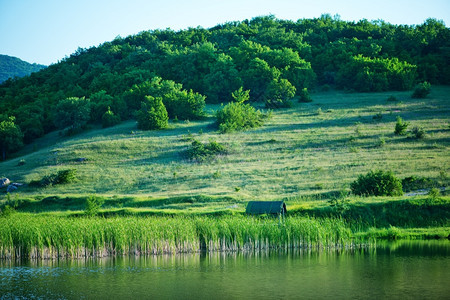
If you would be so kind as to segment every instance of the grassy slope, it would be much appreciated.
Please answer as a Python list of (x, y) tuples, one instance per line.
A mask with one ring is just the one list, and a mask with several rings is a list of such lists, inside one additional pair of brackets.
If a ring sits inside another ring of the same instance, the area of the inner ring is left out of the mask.
[[(5, 176), (16, 182), (29, 182), (62, 169), (77, 168), (79, 181), (75, 183), (42, 189), (22, 188), (20, 196), (96, 194), (114, 196), (139, 196), (142, 201), (154, 198), (197, 195), (226, 196), (244, 200), (263, 199), (286, 199), (293, 206), (303, 205), (305, 199), (313, 195), (324, 194), (346, 188), (359, 175), (371, 169), (392, 169), (399, 178), (415, 175), (429, 177), (441, 180), (449, 173), (450, 117), (450, 87), (434, 87), (428, 99), (410, 99), (411, 92), (352, 94), (332, 91), (314, 94), (312, 103), (304, 104), (295, 103), (293, 108), (274, 111), (273, 116), (263, 127), (246, 132), (221, 135), (212, 127), (213, 118), (197, 121), (172, 123), (170, 130), (145, 132), (137, 130), (135, 122), (130, 121), (109, 129), (94, 129), (73, 137), (62, 137), (54, 132), (24, 149), (19, 157), (0, 163), (0, 176)], [(191, 136), (203, 141), (214, 139), (228, 146), (232, 153), (211, 163), (200, 164), (189, 162), (182, 155), (189, 145)], [(404, 136), (394, 136), (393, 131), (397, 115), (410, 122), (410, 127), (419, 126), (426, 130), (427, 136), (422, 140), (409, 139)], [(229, 205), (235, 201), (222, 201), (184, 204), (183, 209), (194, 209), (198, 207), (243, 209), (243, 204)], [(381, 111), (383, 117), (380, 121), (374, 121), (372, 117)], [(400, 101), (386, 102), (389, 95), (395, 95)], [(218, 106), (209, 106), (210, 115)], [(79, 158), (87, 158), (86, 162), (75, 162)], [(385, 140), (384, 146), (379, 146), (380, 138)], [(25, 165), (17, 166), (23, 158)]]

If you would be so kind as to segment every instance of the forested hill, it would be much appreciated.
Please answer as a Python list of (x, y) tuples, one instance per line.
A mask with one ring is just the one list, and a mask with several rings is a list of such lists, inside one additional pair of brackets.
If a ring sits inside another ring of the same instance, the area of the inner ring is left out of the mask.
[[(5, 128), (14, 128), (22, 132), (25, 143), (58, 128), (79, 128), (86, 122), (100, 122), (105, 113), (113, 114), (123, 120), (134, 116), (141, 103), (144, 95), (160, 97), (167, 107), (169, 118), (188, 119), (197, 117), (195, 109), (201, 110), (204, 103), (218, 103), (232, 101), (231, 93), (241, 87), (250, 91), (250, 101), (267, 101), (274, 97), (278, 99), (300, 92), (305, 88), (312, 89), (321, 86), (330, 86), (342, 89), (367, 92), (410, 89), (418, 82), (427, 81), (433, 84), (450, 84), (450, 29), (440, 21), (429, 19), (423, 24), (415, 26), (394, 25), (380, 21), (369, 21), (349, 22), (325, 15), (315, 19), (302, 19), (296, 22), (276, 19), (272, 16), (257, 17), (251, 20), (221, 24), (209, 29), (191, 28), (175, 32), (169, 29), (146, 31), (87, 49), (80, 49), (62, 61), (27, 77), (7, 81), (0, 86), (0, 120)], [(61, 114), (67, 107), (79, 107), (80, 117)], [(183, 107), (189, 107), (195, 112), (183, 114)]]
[(31, 64), (22, 60), (18, 58), (6, 55), (0, 55), (0, 84), (10, 78), (19, 77), (23, 77), (32, 73), (32, 72), (36, 72), (47, 67), (39, 64)]

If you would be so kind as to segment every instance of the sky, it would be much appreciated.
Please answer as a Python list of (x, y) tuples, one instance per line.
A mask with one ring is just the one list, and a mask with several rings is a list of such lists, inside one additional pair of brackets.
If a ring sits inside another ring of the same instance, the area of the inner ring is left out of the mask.
[(59, 61), (73, 53), (80, 47), (87, 48), (111, 41), (118, 36), (125, 37), (145, 30), (164, 29), (182, 30), (191, 27), (209, 28), (230, 21), (240, 21), (254, 17), (272, 14), (279, 19), (296, 21), (305, 18), (315, 18), (327, 13), (333, 16), (338, 14), (341, 20), (356, 21), (363, 19), (372, 20), (382, 20), (394, 24), (405, 24), (410, 25), (421, 24), (428, 18), (442, 19), (448, 28), (450, 24), (450, 0), (379, 0), (375, 1), (355, 0), (235, 0), (107, 0), (0, 0), (0, 53), (17, 57), (28, 62), (48, 65)]

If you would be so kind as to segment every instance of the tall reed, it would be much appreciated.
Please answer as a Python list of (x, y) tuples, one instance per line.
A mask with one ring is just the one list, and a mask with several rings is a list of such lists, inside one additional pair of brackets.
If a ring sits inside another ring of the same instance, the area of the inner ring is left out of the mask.
[(347, 247), (351, 245), (351, 230), (341, 219), (317, 219), (309, 217), (287, 217), (284, 221), (274, 218), (264, 218), (244, 216), (206, 217), (125, 217), (103, 218), (68, 218), (53, 216), (39, 216), (28, 214), (14, 214), (6, 218), (0, 218), (0, 258), (37, 258), (82, 257), (134, 254), (139, 255), (186, 252), (193, 252), (201, 250), (210, 251), (258, 250), (272, 248)]

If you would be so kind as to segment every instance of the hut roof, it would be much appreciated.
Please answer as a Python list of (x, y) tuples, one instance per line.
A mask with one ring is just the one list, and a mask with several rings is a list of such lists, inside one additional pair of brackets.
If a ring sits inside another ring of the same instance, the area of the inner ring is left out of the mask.
[(286, 206), (284, 202), (282, 201), (249, 201), (246, 209), (246, 213), (249, 214), (282, 214), (286, 213)]

